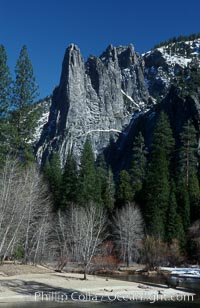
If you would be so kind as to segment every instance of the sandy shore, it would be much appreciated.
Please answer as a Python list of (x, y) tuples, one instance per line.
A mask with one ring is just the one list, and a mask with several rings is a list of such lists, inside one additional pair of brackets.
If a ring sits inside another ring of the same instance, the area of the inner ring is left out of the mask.
[(121, 301), (145, 301), (154, 302), (158, 300), (164, 300), (179, 301), (183, 300), (188, 301), (192, 299), (193, 294), (186, 292), (182, 289), (174, 289), (163, 286), (151, 286), (134, 282), (123, 281), (89, 275), (86, 281), (82, 280), (83, 275), (79, 274), (61, 273), (52, 272), (44, 270), (42, 273), (37, 273), (19, 274), (11, 276), (0, 276), (0, 305), (3, 303), (9, 303), (29, 301), (50, 301), (54, 300), (59, 301), (90, 301), (95, 302), (97, 301), (112, 302), (116, 300)]

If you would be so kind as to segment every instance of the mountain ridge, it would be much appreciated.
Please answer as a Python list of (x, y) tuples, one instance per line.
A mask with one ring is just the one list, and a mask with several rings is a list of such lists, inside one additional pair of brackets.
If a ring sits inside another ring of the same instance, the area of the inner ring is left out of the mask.
[[(143, 132), (147, 145), (151, 144), (152, 132), (153, 123), (156, 113), (158, 103), (163, 102), (160, 107), (166, 109), (166, 102), (171, 86), (188, 67), (196, 61), (195, 65), (199, 67), (200, 39), (196, 37), (195, 41), (173, 42), (169, 45), (163, 46), (139, 55), (135, 50), (133, 45), (115, 47), (111, 45), (99, 56), (90, 56), (85, 63), (79, 49), (75, 44), (71, 44), (66, 50), (61, 72), (60, 83), (53, 92), (48, 122), (47, 118), (40, 137), (36, 145), (36, 151), (39, 162), (44, 163), (45, 159), (51, 156), (53, 151), (59, 151), (63, 166), (68, 152), (72, 150), (78, 162), (86, 137), (90, 136), (93, 149), (96, 157), (108, 148), (112, 139), (119, 153), (120, 146), (126, 152), (125, 146), (119, 145), (121, 139), (125, 145), (132, 133), (131, 141), (140, 128)], [(199, 99), (197, 94), (196, 100), (194, 113), (199, 111)]]
[[(68, 152), (73, 149), (75, 156), (79, 158), (86, 137), (89, 133), (93, 132), (91, 137), (93, 149), (96, 155), (109, 144), (111, 138), (116, 139), (119, 132), (130, 123), (134, 111), (139, 108), (142, 109), (146, 105), (153, 103), (149, 99), (149, 95), (145, 85), (143, 73), (143, 63), (131, 45), (125, 49), (109, 46), (103, 55), (99, 57), (89, 57), (85, 64), (77, 46), (72, 44), (67, 48), (63, 63), (61, 76), (59, 86), (54, 90), (50, 110), (49, 119), (44, 128), (40, 139), (36, 147), (39, 159), (42, 161), (49, 155), (52, 149), (60, 151), (63, 165)], [(125, 51), (129, 56), (123, 57)]]

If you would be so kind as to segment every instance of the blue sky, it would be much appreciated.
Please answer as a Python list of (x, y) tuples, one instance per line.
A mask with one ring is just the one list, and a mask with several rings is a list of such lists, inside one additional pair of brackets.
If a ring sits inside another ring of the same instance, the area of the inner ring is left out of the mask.
[(183, 35), (200, 32), (200, 0), (164, 0), (120, 0), (69, 0), (0, 0), (0, 43), (4, 45), (7, 51), (9, 62), (9, 67), (13, 70), (21, 48), (23, 44), (27, 45), (29, 53), (37, 80), (40, 87), (40, 96), (43, 97), (51, 93), (54, 87), (58, 84), (59, 80), (62, 62), (66, 47), (72, 42), (78, 45), (85, 60), (86, 60), (89, 54), (99, 55), (111, 43), (114, 45), (126, 45), (133, 43), (137, 52), (143, 52), (148, 50), (157, 43), (174, 36)]

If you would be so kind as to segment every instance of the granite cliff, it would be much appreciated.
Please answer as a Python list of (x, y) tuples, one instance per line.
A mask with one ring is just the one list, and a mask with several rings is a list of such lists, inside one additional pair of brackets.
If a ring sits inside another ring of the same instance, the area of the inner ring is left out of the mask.
[(94, 152), (96, 155), (109, 145), (110, 139), (117, 140), (119, 135), (130, 123), (135, 113), (151, 108), (154, 102), (150, 97), (147, 89), (145, 85), (144, 72), (144, 61), (135, 51), (133, 45), (126, 47), (114, 47), (110, 45), (103, 54), (99, 57), (90, 56), (85, 64), (77, 46), (72, 44), (67, 48), (63, 62), (59, 86), (53, 92), (48, 122), (44, 126), (41, 136), (36, 146), (38, 159), (43, 161), (54, 149), (60, 152), (62, 163), (64, 163), (68, 151), (72, 149), (78, 160), (86, 137), (89, 135), (91, 139)]
[(191, 41), (182, 41), (163, 45), (140, 56), (134, 49), (133, 45), (115, 47), (110, 45), (100, 57), (90, 56), (85, 63), (77, 45), (71, 44), (67, 49), (64, 57), (59, 85), (55, 89), (45, 106), (50, 105), (49, 114), (46, 109), (43, 115), (43, 128), (40, 120), (40, 132), (37, 137), (36, 151), (39, 162), (43, 162), (51, 155), (52, 151), (59, 151), (63, 166), (68, 152), (72, 150), (78, 162), (79, 161), (82, 148), (87, 136), (91, 139), (93, 149), (96, 156), (104, 150), (108, 159), (115, 167), (120, 169), (125, 167), (129, 160), (134, 137), (140, 129), (144, 134), (147, 147), (151, 144), (154, 125), (160, 111), (165, 110), (169, 115), (175, 134), (180, 133), (185, 120), (191, 117), (199, 130), (200, 114), (200, 97), (198, 91), (194, 93), (183, 96), (180, 87), (177, 83), (178, 77), (192, 64), (199, 67), (200, 39), (195, 39)]

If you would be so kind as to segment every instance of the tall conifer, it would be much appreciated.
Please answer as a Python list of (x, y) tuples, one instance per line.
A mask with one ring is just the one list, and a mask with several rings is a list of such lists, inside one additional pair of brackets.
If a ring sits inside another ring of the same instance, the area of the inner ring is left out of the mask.
[(112, 210), (114, 206), (115, 186), (114, 182), (113, 175), (111, 168), (106, 164), (103, 154), (100, 154), (97, 161), (97, 176), (100, 180), (101, 198), (102, 205), (109, 209), (110, 210)]
[(131, 179), (132, 177), (133, 189), (134, 193), (135, 193), (139, 192), (142, 188), (142, 185), (145, 177), (146, 167), (146, 158), (147, 152), (145, 149), (144, 139), (141, 132), (136, 137), (133, 144), (133, 153), (131, 166), (130, 171)]
[(72, 153), (69, 152), (67, 156), (66, 162), (64, 167), (64, 171), (62, 175), (62, 178), (60, 186), (60, 191), (61, 205), (62, 209), (66, 208), (68, 205), (73, 204), (71, 203), (76, 204), (77, 200), (78, 188), (78, 174), (77, 165), (74, 157)]
[(179, 213), (178, 214), (178, 209), (176, 195), (176, 186), (174, 181), (172, 179), (171, 182), (171, 188), (170, 193), (168, 210), (167, 215), (166, 233), (167, 232), (166, 238), (170, 243), (175, 239), (179, 240), (180, 245), (183, 247), (183, 245), (185, 242), (185, 234), (181, 217)]
[(200, 193), (199, 182), (197, 174), (197, 133), (191, 121), (187, 121), (183, 128), (183, 131), (180, 137), (181, 141), (181, 145), (179, 153), (179, 159), (177, 180), (179, 204), (179, 210), (181, 215), (185, 230), (186, 231), (189, 226), (191, 219), (194, 220), (200, 218)]
[[(91, 201), (96, 201), (96, 199), (99, 199), (99, 185), (96, 185), (96, 177), (95, 162), (94, 155), (89, 137), (87, 137), (82, 153), (81, 160), (79, 175), (79, 203), (82, 205), (86, 205)], [(98, 189), (98, 192), (95, 190)]]
[(43, 171), (44, 177), (48, 183), (49, 184), (49, 188), (53, 196), (54, 205), (54, 209), (56, 210), (60, 207), (61, 199), (60, 191), (61, 187), (62, 172), (59, 154), (57, 153), (53, 153), (52, 158), (51, 156), (50, 160), (47, 160), (43, 168)]
[(16, 151), (24, 151), (26, 145), (32, 141), (35, 131), (36, 126), (36, 122), (38, 118), (38, 112), (34, 105), (34, 101), (38, 94), (38, 87), (36, 84), (32, 65), (27, 51), (27, 47), (23, 46), (20, 52), (19, 58), (16, 64), (15, 71), (16, 77), (14, 85), (14, 93), (13, 98), (12, 107), (13, 141)]
[(119, 177), (116, 194), (117, 204), (120, 206), (122, 206), (130, 202), (132, 202), (133, 198), (133, 189), (131, 181), (131, 178), (129, 174), (126, 170), (122, 170), (119, 175)]
[(146, 222), (148, 231), (153, 235), (158, 236), (165, 238), (165, 225), (167, 221), (167, 213), (169, 201), (170, 191), (170, 161), (171, 155), (174, 145), (174, 139), (172, 135), (172, 132), (168, 118), (166, 114), (162, 112), (155, 128), (154, 133), (154, 137), (152, 146), (152, 150), (145, 186), (145, 203), (146, 201), (145, 210)]
[(10, 127), (9, 110), (11, 109), (11, 94), (12, 90), (11, 86), (12, 82), (11, 76), (9, 68), (7, 64), (7, 56), (6, 51), (3, 45), (0, 45), (0, 162), (3, 162), (5, 156), (10, 150), (10, 138), (11, 134)]

